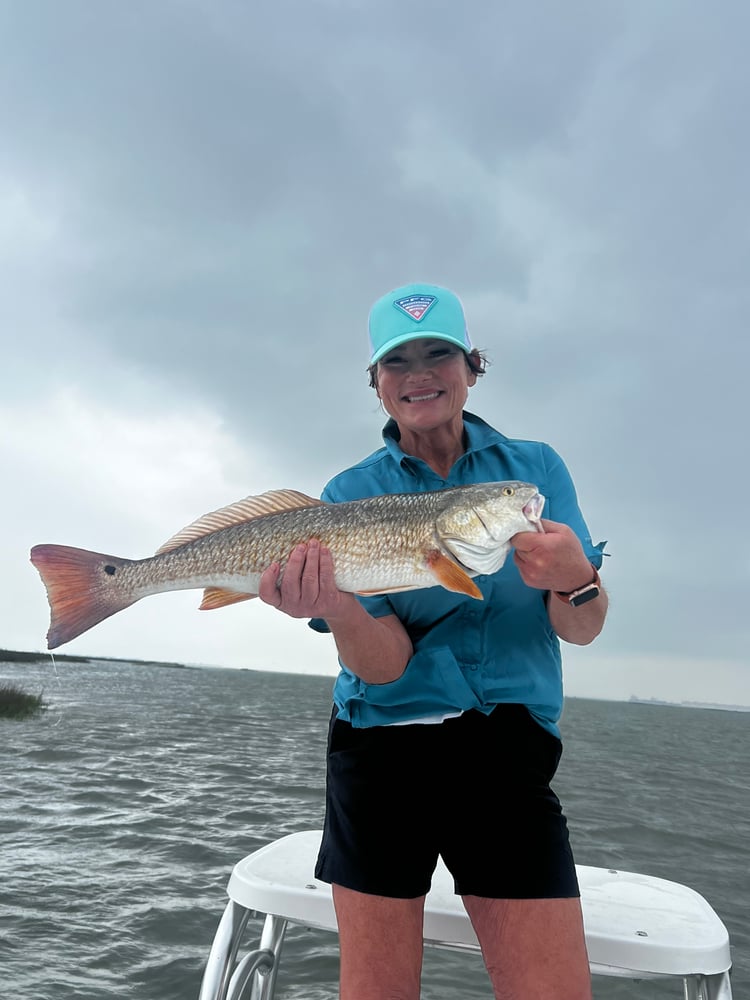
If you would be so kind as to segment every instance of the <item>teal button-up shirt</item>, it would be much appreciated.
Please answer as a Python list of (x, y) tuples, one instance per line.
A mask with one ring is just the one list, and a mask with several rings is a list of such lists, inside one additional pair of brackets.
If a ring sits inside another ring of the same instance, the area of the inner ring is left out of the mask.
[[(343, 664), (333, 690), (339, 717), (357, 727), (391, 724), (474, 709), (489, 713), (497, 703), (523, 703), (542, 726), (557, 736), (563, 701), (560, 645), (546, 612), (546, 592), (525, 586), (511, 557), (497, 573), (473, 578), (484, 595), (483, 602), (436, 587), (401, 593), (358, 598), (373, 617), (396, 614), (411, 636), (415, 651), (400, 679), (379, 685), (365, 683)], [(335, 476), (325, 487), (321, 499), (334, 503), (387, 493), (429, 491), (480, 482), (518, 480), (533, 483), (546, 498), (543, 517), (567, 524), (579, 537), (587, 556), (597, 568), (601, 566), (604, 543), (594, 546), (581, 513), (572, 479), (560, 456), (546, 443), (509, 439), (467, 411), (464, 416), (468, 447), (443, 480), (425, 462), (405, 454), (400, 448), (397, 426), (391, 419), (383, 430), (384, 446), (354, 466)], [(318, 631), (328, 629), (319, 618), (309, 624)]]

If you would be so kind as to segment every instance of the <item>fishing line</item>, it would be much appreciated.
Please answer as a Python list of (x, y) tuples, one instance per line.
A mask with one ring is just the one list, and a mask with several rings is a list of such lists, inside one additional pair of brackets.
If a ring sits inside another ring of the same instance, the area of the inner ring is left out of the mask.
[[(58, 671), (54, 653), (50, 650), (48, 654), (52, 664), (54, 672), (54, 677), (60, 689), (62, 689), (62, 682)], [(62, 712), (58, 707), (57, 712), (57, 719), (52, 725), (56, 727), (62, 720)]]

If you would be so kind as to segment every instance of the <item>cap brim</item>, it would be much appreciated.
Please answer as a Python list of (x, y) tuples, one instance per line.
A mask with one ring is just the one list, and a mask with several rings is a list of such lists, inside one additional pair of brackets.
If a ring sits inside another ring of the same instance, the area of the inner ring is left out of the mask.
[(413, 340), (428, 339), (435, 339), (451, 343), (467, 353), (472, 349), (463, 339), (459, 339), (446, 333), (426, 330), (421, 330), (417, 332), (409, 332), (393, 338), (375, 352), (371, 357), (370, 364), (375, 364), (386, 354), (402, 344)]

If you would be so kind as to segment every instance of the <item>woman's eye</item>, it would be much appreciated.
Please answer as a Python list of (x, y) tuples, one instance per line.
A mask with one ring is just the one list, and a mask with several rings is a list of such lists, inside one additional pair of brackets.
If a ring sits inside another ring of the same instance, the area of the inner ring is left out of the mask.
[(459, 352), (448, 347), (446, 348), (436, 348), (425, 353), (425, 354), (413, 359), (402, 355), (390, 355), (380, 360), (380, 364), (385, 367), (394, 368), (399, 368), (414, 364), (427, 365), (441, 361), (450, 358)]

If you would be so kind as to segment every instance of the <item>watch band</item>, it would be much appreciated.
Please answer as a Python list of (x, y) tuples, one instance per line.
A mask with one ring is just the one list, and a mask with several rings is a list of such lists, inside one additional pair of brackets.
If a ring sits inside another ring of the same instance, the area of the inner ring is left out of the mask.
[(592, 566), (594, 573), (594, 577), (592, 581), (584, 586), (569, 592), (563, 592), (553, 591), (556, 597), (573, 607), (577, 607), (597, 598), (601, 589), (601, 582), (597, 568)]

